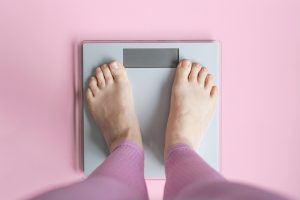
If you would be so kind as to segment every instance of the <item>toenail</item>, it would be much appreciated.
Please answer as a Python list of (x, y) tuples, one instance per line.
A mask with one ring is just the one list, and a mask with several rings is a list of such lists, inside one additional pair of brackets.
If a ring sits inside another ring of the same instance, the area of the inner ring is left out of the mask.
[(120, 67), (120, 64), (116, 62), (113, 62), (112, 64), (112, 68), (117, 69)]
[(191, 65), (191, 62), (188, 60), (184, 60), (182, 63), (182, 65), (187, 67)]
[(107, 64), (103, 64), (101, 67), (102, 71), (104, 68), (107, 68)]

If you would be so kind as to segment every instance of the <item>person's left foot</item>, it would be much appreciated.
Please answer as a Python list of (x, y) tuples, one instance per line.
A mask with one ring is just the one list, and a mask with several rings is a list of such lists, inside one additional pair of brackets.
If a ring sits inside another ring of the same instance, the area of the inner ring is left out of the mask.
[(122, 140), (127, 139), (136, 142), (141, 147), (143, 147), (139, 125), (134, 109), (132, 90), (126, 72), (125, 67), (117, 61), (113, 61), (108, 65), (104, 64), (96, 69), (96, 74), (90, 78), (89, 86), (86, 92), (86, 96), (89, 109), (98, 127), (103, 134), (110, 151), (112, 151)]
[(217, 104), (218, 91), (216, 86), (213, 81), (213, 76), (209, 74), (207, 68), (197, 63), (193, 63), (189, 60), (184, 59), (180, 61), (177, 67), (171, 95), (170, 111), (166, 130), (165, 149), (165, 153), (167, 152), (171, 145), (180, 143), (189, 145), (192, 148), (196, 150), (199, 148), (201, 138), (211, 119)]

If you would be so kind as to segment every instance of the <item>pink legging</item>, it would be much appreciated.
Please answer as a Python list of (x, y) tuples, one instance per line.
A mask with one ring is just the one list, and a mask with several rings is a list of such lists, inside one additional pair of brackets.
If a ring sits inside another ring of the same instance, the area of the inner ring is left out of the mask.
[[(104, 199), (107, 200), (141, 200), (148, 199), (148, 195), (144, 175), (144, 154), (142, 149), (136, 143), (129, 141), (124, 141), (112, 151), (108, 157), (87, 179), (81, 182), (45, 193), (34, 198), (41, 200), (77, 200), (81, 199), (94, 200)], [(183, 144), (177, 144), (170, 147), (165, 159), (166, 182), (164, 193), (164, 199), (168, 200), (179, 199), (185, 200), (194, 199), (213, 200), (218, 199), (227, 200), (238, 199), (273, 200), (286, 199), (286, 198), (254, 187), (230, 182), (223, 177), (209, 166), (204, 160), (188, 146)]]

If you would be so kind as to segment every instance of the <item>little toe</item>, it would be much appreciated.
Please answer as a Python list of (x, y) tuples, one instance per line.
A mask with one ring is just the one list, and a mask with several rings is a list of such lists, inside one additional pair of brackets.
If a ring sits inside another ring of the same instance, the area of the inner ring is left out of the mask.
[(107, 64), (103, 64), (101, 67), (101, 69), (103, 73), (105, 79), (105, 83), (107, 84), (111, 84), (113, 82), (113, 78), (110, 70)]
[(100, 67), (97, 67), (96, 70), (96, 75), (97, 81), (99, 88), (101, 88), (105, 87), (105, 80), (104, 75)]
[(110, 63), (109, 66), (111, 73), (114, 79), (114, 80), (119, 81), (125, 80), (126, 78), (126, 71), (124, 66), (120, 63), (116, 61), (114, 61)]
[(94, 96), (90, 88), (89, 87), (86, 91), (86, 97), (88, 102), (92, 102), (94, 98)]
[(204, 87), (205, 85), (205, 80), (208, 73), (208, 71), (206, 67), (202, 66), (200, 71), (198, 75), (198, 82), (200, 85)]
[(213, 84), (213, 79), (214, 79), (212, 75), (210, 74), (209, 73), (206, 77), (205, 82), (205, 88), (209, 89), (209, 91), (210, 91)]
[(184, 81), (188, 81), (188, 77), (190, 73), (192, 65), (191, 61), (187, 60), (188, 59), (185, 59), (181, 60), (177, 66), (176, 71), (176, 73), (175, 80)]
[(197, 82), (198, 74), (201, 68), (199, 64), (195, 63), (193, 63), (192, 66), (190, 73), (188, 78), (190, 82), (195, 82), (195, 83)]
[(210, 96), (213, 98), (216, 98), (218, 94), (218, 90), (217, 86), (212, 86), (212, 88), (210, 92)]
[(97, 81), (95, 77), (93, 75), (90, 79), (89, 83), (89, 87), (94, 96), (99, 92), (99, 89), (97, 85)]

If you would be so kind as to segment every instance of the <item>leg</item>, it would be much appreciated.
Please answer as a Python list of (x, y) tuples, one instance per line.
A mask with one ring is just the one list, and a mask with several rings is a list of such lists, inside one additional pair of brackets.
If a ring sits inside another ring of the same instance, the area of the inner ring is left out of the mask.
[(213, 114), (217, 100), (217, 87), (213, 85), (213, 78), (211, 74), (208, 74), (208, 69), (196, 63), (192, 64), (189, 60), (183, 60), (178, 64), (172, 90), (170, 112), (166, 131), (165, 156), (166, 179), (165, 191), (164, 195), (165, 199), (173, 199), (187, 186), (201, 180), (203, 184), (208, 182), (217, 181), (215, 180), (225, 181), (224, 178), (217, 173), (211, 168), (192, 150), (198, 148), (201, 137)]
[(98, 127), (102, 132), (111, 153), (108, 157), (86, 180), (42, 195), (35, 199), (42, 199), (96, 199), (148, 199), (148, 197), (144, 175), (144, 159), (143, 148), (139, 125), (134, 110), (133, 100), (131, 88), (124, 66), (115, 61), (108, 65), (104, 64), (96, 69), (96, 76), (92, 76), (86, 94), (89, 109)]
[(46, 193), (34, 198), (37, 200), (61, 200), (59, 199), (68, 200), (87, 199), (91, 200), (106, 199), (112, 200), (127, 199), (129, 200), (134, 199), (148, 199), (146, 186), (144, 178), (144, 157), (142, 149), (135, 143), (129, 140), (127, 140), (122, 142), (115, 148), (104, 162), (85, 180), (81, 182), (73, 184), (69, 186), (57, 189)]
[(189, 146), (185, 144), (174, 144), (169, 149), (166, 155), (165, 163), (166, 169), (166, 182), (164, 194), (164, 199), (169, 200), (186, 200), (184, 199), (193, 200), (203, 199), (206, 200), (239, 200), (241, 199), (250, 200), (254, 199), (259, 200), (283, 200), (287, 198), (274, 193), (251, 186), (237, 183), (229, 182), (217, 172), (213, 169)]
[(199, 146), (202, 134), (208, 125), (214, 112), (217, 100), (217, 87), (213, 85), (213, 77), (208, 72), (206, 68), (194, 63), (194, 64), (187, 60), (183, 60), (177, 65), (176, 73), (172, 90), (170, 112), (166, 132), (165, 155), (166, 182), (164, 194), (164, 199), (168, 200), (179, 199), (259, 199), (284, 199), (283, 197), (252, 187), (229, 182), (207, 164), (195, 151)]
[[(171, 146), (166, 154), (165, 163), (166, 177), (166, 181), (164, 193), (164, 199), (171, 200), (169, 199), (174, 199), (181, 193), (196, 183), (200, 187), (209, 183), (220, 181), (227, 181), (213, 169), (204, 162), (192, 148), (185, 144), (175, 144)], [(194, 191), (197, 192), (197, 190)]]

